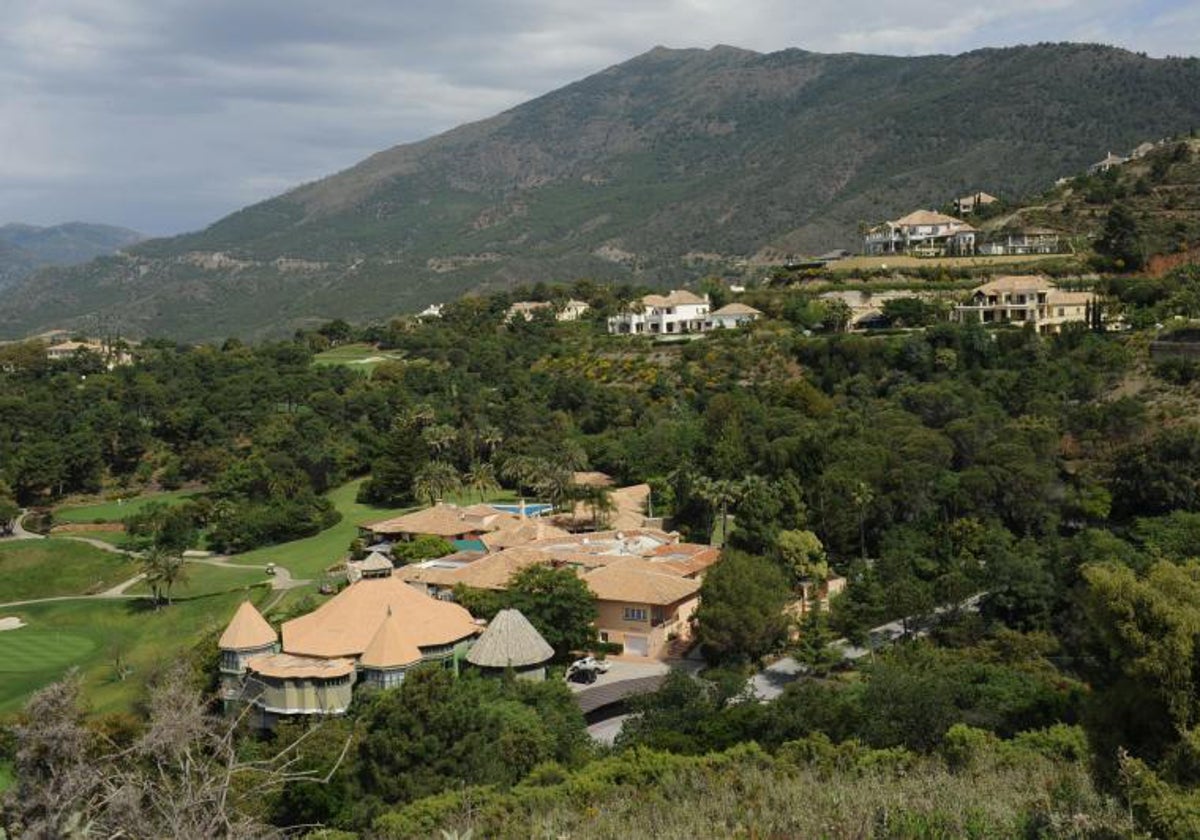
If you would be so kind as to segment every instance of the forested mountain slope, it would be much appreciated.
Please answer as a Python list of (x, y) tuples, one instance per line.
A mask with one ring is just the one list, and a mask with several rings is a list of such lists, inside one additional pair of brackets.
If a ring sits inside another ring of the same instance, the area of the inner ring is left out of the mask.
[(42, 275), (12, 292), (0, 306), (0, 334), (18, 335), (99, 312), (120, 319), (127, 334), (166, 333), (185, 339), (276, 334), (319, 319), (383, 317), (472, 290), (546, 279), (625, 277), (661, 286), (721, 269), (740, 259), (855, 245), (858, 225), (979, 188), (1009, 198), (1029, 194), (1115, 150), (1200, 126), (1200, 59), (1153, 59), (1112, 48), (1084, 45), (1042, 45), (913, 58), (784, 51), (765, 55), (723, 46), (706, 51), (657, 49), (493, 117), (414, 144), (390, 148), (343, 172), (240, 211), (197, 233), (145, 243), (125, 255)]
[(144, 239), (143, 235), (128, 229), (106, 225), (73, 222), (50, 226), (38, 226), (14, 223), (0, 226), (0, 288), (24, 277), (41, 267), (73, 265), (86, 262), (98, 256), (111, 254), (122, 248)]

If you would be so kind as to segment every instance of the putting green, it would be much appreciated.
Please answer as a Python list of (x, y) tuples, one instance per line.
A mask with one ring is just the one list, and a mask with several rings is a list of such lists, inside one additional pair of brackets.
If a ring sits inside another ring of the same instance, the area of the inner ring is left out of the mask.
[(43, 671), (65, 667), (81, 660), (95, 649), (95, 643), (87, 637), (70, 633), (24, 627), (14, 630), (0, 632), (0, 673), (22, 673)]

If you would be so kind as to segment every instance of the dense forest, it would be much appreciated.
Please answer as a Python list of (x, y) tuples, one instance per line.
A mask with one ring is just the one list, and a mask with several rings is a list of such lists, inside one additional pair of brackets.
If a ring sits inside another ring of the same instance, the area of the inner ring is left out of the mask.
[[(358, 328), (339, 321), (277, 344), (192, 346), (150, 340), (136, 349), (136, 364), (109, 369), (91, 354), (51, 363), (35, 344), (0, 346), (0, 474), (6, 509), (45, 507), (67, 495), (188, 486), (204, 491), (176, 509), (152, 511), (151, 535), (176, 550), (200, 544), (231, 552), (321, 531), (337, 516), (324, 492), (361, 475), (363, 499), (408, 505), (452, 488), (501, 485), (549, 499), (569, 497), (571, 470), (593, 469), (652, 486), (656, 512), (698, 543), (727, 531), (725, 557), (705, 579), (697, 627), (710, 667), (697, 678), (678, 673), (644, 699), (612, 750), (590, 744), (580, 715), (560, 681), (534, 685), (416, 671), (396, 690), (362, 695), (349, 715), (312, 729), (288, 724), (266, 739), (227, 733), (203, 711), (204, 668), (152, 687), (143, 719), (88, 718), (70, 681), (39, 693), (0, 743), (16, 774), (0, 823), (55, 837), (88, 819), (101, 831), (130, 825), (132, 836), (271, 836), (275, 829), (328, 827), (320, 837), (413, 836), (474, 829), (482, 836), (611, 836), (636, 830), (662, 836), (831, 834), (838, 836), (1192, 836), (1200, 831), (1200, 564), (1200, 427), (1194, 421), (1200, 366), (1185, 359), (1151, 360), (1146, 345), (1175, 316), (1199, 316), (1200, 272), (1191, 266), (1157, 279), (1107, 281), (1105, 304), (1147, 330), (1096, 332), (1081, 324), (1054, 336), (930, 319), (928, 327), (844, 335), (830, 306), (801, 290), (757, 290), (746, 297), (770, 316), (751, 327), (672, 345), (604, 335), (603, 318), (636, 292), (589, 283), (518, 290), (519, 297), (587, 300), (593, 310), (579, 323), (555, 322), (552, 312), (504, 323), (513, 294), (466, 298), (446, 306), (441, 319)], [(811, 614), (792, 641), (780, 600), (802, 581), (838, 573), (849, 583), (828, 614)], [(787, 650), (810, 669), (771, 704), (748, 701), (743, 682), (765, 657)], [(869, 628), (904, 618), (905, 637), (849, 668), (829, 658), (826, 642), (839, 636), (874, 647)], [(364, 340), (388, 355), (369, 372), (313, 362), (322, 350)], [(225, 783), (218, 825), (189, 775), (205, 767)]]

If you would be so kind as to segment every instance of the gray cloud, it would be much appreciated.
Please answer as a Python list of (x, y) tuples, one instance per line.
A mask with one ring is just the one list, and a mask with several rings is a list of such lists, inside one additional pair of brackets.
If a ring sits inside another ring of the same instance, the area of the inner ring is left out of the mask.
[(129, 225), (154, 234), (199, 228), (227, 212), (352, 164), (375, 151), (481, 118), (655, 46), (707, 46), (724, 43), (765, 51), (795, 46), (818, 51), (857, 51), (914, 54), (1037, 41), (1097, 40), (1159, 55), (1193, 53), (1200, 9), (1194, 0), (1008, 0), (929, 0), (920, 4), (858, 0), (660, 0), (594, 0), (586, 5), (548, 0), (416, 2), (412, 0), (203, 0), (5, 0), (0, 14), (0, 219), (47, 223), (77, 218)]

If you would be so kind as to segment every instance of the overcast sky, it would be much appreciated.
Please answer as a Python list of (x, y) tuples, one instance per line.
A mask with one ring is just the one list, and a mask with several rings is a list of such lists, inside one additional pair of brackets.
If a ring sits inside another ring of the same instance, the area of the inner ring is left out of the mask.
[(824, 52), (853, 51), (909, 55), (1044, 41), (1099, 41), (1159, 56), (1195, 54), (1200, 46), (1200, 0), (925, 0), (919, 3), (858, 0), (502, 0), (0, 0), (0, 220), (48, 224), (75, 219), (123, 225), (156, 235), (201, 228), (228, 212), (355, 163), (374, 151), (417, 139), (499, 111), (661, 44), (677, 48), (728, 44), (763, 51), (795, 47)]

